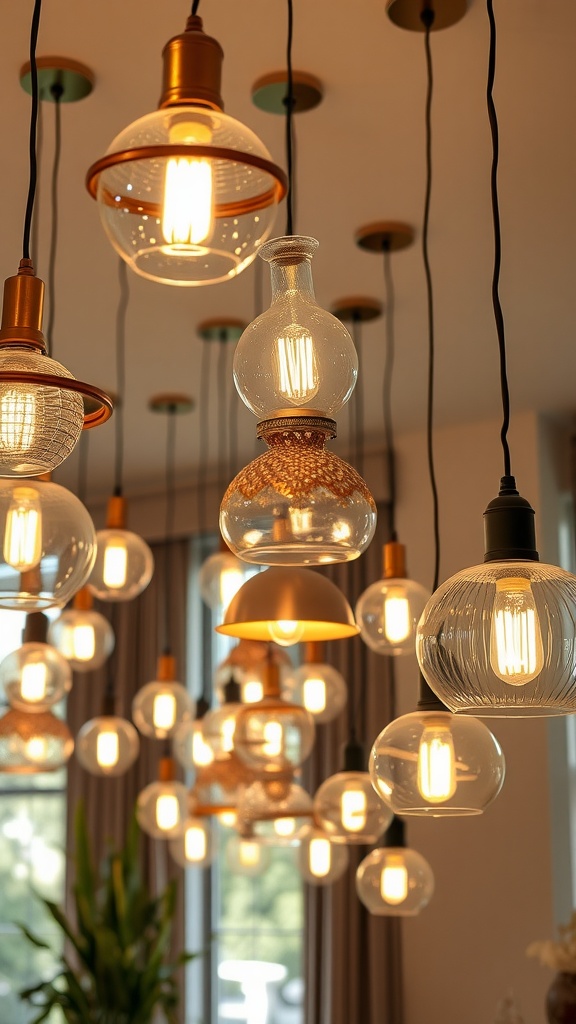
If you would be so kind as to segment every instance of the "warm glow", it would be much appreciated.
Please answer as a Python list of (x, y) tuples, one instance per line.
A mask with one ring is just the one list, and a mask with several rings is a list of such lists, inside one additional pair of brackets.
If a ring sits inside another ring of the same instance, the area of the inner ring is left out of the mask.
[(264, 755), (271, 758), (281, 756), (283, 749), (283, 729), (280, 722), (272, 720), (264, 723), (263, 734), (264, 742), (262, 750)]
[(239, 862), (243, 867), (250, 868), (256, 867), (259, 863), (261, 858), (261, 852), (259, 844), (252, 841), (241, 839), (238, 851), (238, 856)]
[(311, 714), (318, 714), (323, 712), (326, 707), (326, 686), (324, 680), (318, 677), (310, 676), (304, 681), (303, 688), (303, 705)]
[(417, 783), (419, 792), (423, 798), (431, 803), (441, 803), (451, 798), (457, 790), (456, 776), (455, 753), (450, 724), (440, 723), (425, 726), (421, 736), (418, 753)]
[(293, 835), (296, 829), (296, 820), (292, 817), (282, 817), (274, 820), (274, 828), (277, 835), (281, 837), (288, 837)]
[(366, 824), (367, 798), (365, 792), (361, 789), (350, 789), (343, 792), (341, 798), (341, 821), (343, 826), (347, 831), (354, 832), (361, 832), (364, 828)]
[(410, 606), (404, 588), (400, 587), (390, 587), (385, 594), (383, 612), (383, 626), (386, 639), (391, 643), (400, 643), (408, 638), (411, 630)]
[(218, 819), (223, 827), (232, 828), (236, 827), (237, 821), (237, 815), (235, 811), (231, 810), (226, 810), (228, 811), (223, 811), (218, 814)]
[(242, 699), (243, 703), (255, 703), (261, 700), (263, 696), (263, 685), (261, 680), (257, 679), (245, 679), (242, 685)]
[(31, 703), (42, 701), (46, 695), (46, 686), (48, 673), (46, 664), (42, 662), (29, 663), (23, 665), (21, 677), (20, 690), (22, 699)]
[(46, 738), (42, 736), (32, 736), (25, 744), (24, 752), (26, 760), (36, 763), (43, 762), (46, 758), (48, 748), (48, 744)]
[(171, 730), (176, 722), (177, 704), (175, 696), (171, 693), (159, 693), (154, 697), (153, 706), (153, 724), (156, 729), (163, 730)]
[(237, 568), (227, 568), (221, 573), (220, 580), (220, 603), (224, 612), (227, 610), (228, 606), (235, 595), (244, 582), (244, 577), (241, 569)]
[(308, 508), (302, 509), (294, 508), (290, 508), (289, 513), (290, 525), (292, 533), (296, 536), (300, 536), (309, 532), (312, 527), (312, 510)]
[(71, 626), (66, 629), (66, 646), (71, 648), (70, 652), (67, 656), (79, 661), (90, 661), (94, 656), (96, 648), (96, 639), (94, 627), (88, 623)]
[(160, 795), (156, 803), (156, 823), (159, 829), (163, 831), (169, 831), (175, 828), (178, 824), (180, 820), (180, 808), (178, 799), (175, 794), (167, 793)]
[(331, 864), (331, 845), (328, 839), (323, 837), (318, 836), (311, 839), (309, 846), (308, 860), (310, 873), (316, 877), (323, 878), (327, 876), (330, 870)]
[(7, 516), (4, 537), (3, 554), (5, 562), (21, 573), (33, 568), (40, 562), (42, 554), (42, 518), (38, 491), (30, 487), (18, 487), (14, 489), (12, 501)]
[(533, 593), (528, 579), (511, 577), (497, 580), (490, 639), (490, 661), (492, 669), (502, 681), (515, 685), (523, 685), (534, 679), (542, 671), (544, 660), (541, 630)]
[(192, 738), (192, 760), (195, 766), (200, 767), (204, 767), (212, 763), (214, 759), (214, 754), (211, 748), (206, 742), (200, 727), (195, 729)]
[(275, 642), (282, 646), (289, 646), (298, 642), (304, 631), (304, 624), (297, 620), (278, 620), (269, 622), (268, 627), (271, 639)]
[(19, 387), (2, 388), (0, 400), (0, 449), (9, 453), (14, 452), (27, 452), (32, 449), (36, 441), (37, 414), (36, 399), (33, 388)]
[[(214, 187), (211, 161), (204, 157), (178, 156), (168, 159), (166, 169), (162, 215), (162, 232), (167, 245), (181, 247), (185, 253), (187, 246), (195, 246), (208, 239), (212, 233), (214, 221)], [(208, 126), (192, 122), (178, 121), (170, 127), (169, 140), (171, 144), (210, 144), (211, 132)]]
[(194, 824), (186, 829), (184, 840), (186, 860), (190, 862), (198, 862), (206, 859), (207, 849), (207, 836), (204, 826)]
[(111, 768), (118, 764), (119, 758), (119, 737), (117, 732), (112, 730), (107, 730), (99, 733), (97, 737), (96, 748), (96, 758), (98, 765), (102, 768)]
[(111, 589), (118, 589), (122, 587), (126, 584), (127, 574), (127, 565), (128, 553), (125, 543), (119, 538), (106, 544), (104, 553), (103, 572), (103, 582), (105, 586)]
[(234, 736), (236, 724), (236, 719), (234, 715), (232, 715), (224, 719), (221, 726), (221, 746), (223, 752), (228, 753), (233, 750), (234, 742)]
[(306, 403), (316, 395), (319, 389), (319, 378), (316, 361), (313, 339), (298, 325), (292, 325), (289, 329), (290, 333), (285, 336), (276, 338), (276, 353), (279, 393), (289, 402), (298, 406)]
[(408, 873), (403, 859), (401, 855), (390, 855), (386, 860), (381, 876), (380, 883), (380, 888), (382, 899), (387, 903), (393, 905), (397, 905), (403, 902), (406, 898), (408, 894)]

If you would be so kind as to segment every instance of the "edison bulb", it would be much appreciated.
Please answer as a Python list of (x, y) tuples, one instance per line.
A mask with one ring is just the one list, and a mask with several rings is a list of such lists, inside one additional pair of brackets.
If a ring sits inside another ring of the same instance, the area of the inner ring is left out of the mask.
[(206, 867), (211, 864), (217, 851), (215, 835), (212, 825), (205, 817), (190, 817), (185, 821), (183, 833), (170, 841), (169, 849), (174, 859), (183, 867)]
[(138, 596), (148, 585), (152, 577), (154, 569), (154, 559), (148, 544), (137, 534), (123, 528), (101, 530), (97, 532), (97, 551), (95, 564), (88, 582), (89, 591), (101, 600), (114, 602), (131, 600)]
[(38, 492), (32, 487), (19, 486), (13, 489), (12, 501), (6, 519), (3, 554), (5, 562), (20, 572), (32, 569), (40, 562), (42, 555), (42, 516)]
[(6, 657), (0, 664), (0, 683), (4, 688), (8, 702), (12, 707), (30, 711), (44, 711), (62, 699), (72, 688), (72, 676), (70, 666), (54, 647), (46, 643), (33, 641), (25, 643)]
[(49, 625), (48, 636), (50, 641), (68, 661), (73, 671), (82, 673), (92, 671), (102, 666), (113, 650), (115, 641), (114, 634), (111, 625), (105, 617), (92, 609), (83, 610), (71, 607)]
[(428, 862), (415, 850), (404, 847), (380, 847), (369, 854), (359, 865), (356, 876), (356, 888), (359, 899), (372, 914), (390, 916), (415, 916), (429, 903), (434, 891), (434, 877)]
[(417, 768), (418, 788), (423, 798), (432, 803), (443, 802), (451, 798), (456, 790), (456, 774), (454, 746), (450, 724), (442, 721), (433, 720), (424, 729), (419, 743)]
[(139, 752), (139, 739), (137, 731), (130, 722), (116, 715), (103, 715), (87, 721), (81, 728), (77, 738), (76, 753), (80, 764), (90, 773), (97, 776), (114, 777), (124, 774), (134, 764)]
[(377, 653), (387, 655), (397, 655), (414, 654), (416, 630), (420, 616), (430, 595), (428, 590), (417, 582), (407, 578), (383, 579), (373, 584), (362, 593), (356, 604), (355, 614), (364, 642)]
[(299, 855), (299, 869), (305, 881), (313, 885), (326, 885), (331, 884), (340, 878), (347, 869), (349, 862), (349, 853), (346, 845), (332, 843), (329, 836), (320, 829), (314, 828), (301, 840)]
[(523, 685), (534, 679), (541, 671), (544, 664), (541, 628), (529, 579), (516, 576), (497, 580), (492, 622), (490, 644), (490, 663), (494, 672), (505, 682), (515, 685)]
[(144, 735), (161, 739), (172, 736), (180, 724), (193, 716), (195, 709), (194, 702), (184, 686), (179, 682), (155, 680), (147, 684), (136, 693), (132, 705), (132, 716), (139, 731)]
[(291, 646), (299, 642), (304, 632), (304, 627), (302, 623), (297, 620), (278, 620), (270, 622), (269, 627), (270, 639), (281, 646)]
[(173, 754), (184, 769), (188, 770), (205, 767), (212, 763), (214, 759), (214, 753), (210, 745), (206, 742), (203, 732), (203, 719), (187, 719), (179, 725), (174, 733), (172, 741)]
[(225, 758), (235, 747), (235, 734), (238, 715), (242, 708), (242, 704), (234, 702), (226, 702), (220, 707), (207, 712), (202, 721), (203, 725), (203, 736), (206, 744), (210, 748), (215, 759)]
[[(173, 247), (184, 255), (187, 248), (194, 247), (192, 252), (197, 253), (196, 247), (211, 235), (214, 227), (214, 206), (212, 165), (209, 159), (179, 156), (168, 158), (166, 165), (162, 214), (162, 231), (169, 255)], [(169, 144), (207, 145), (211, 142), (212, 134), (208, 125), (184, 119), (176, 119), (169, 129)]]
[(290, 404), (300, 406), (311, 400), (318, 392), (320, 384), (314, 343), (312, 338), (302, 326), (297, 324), (290, 324), (281, 336), (277, 337), (274, 355), (275, 368), (278, 378), (278, 386), (280, 394)]
[(208, 557), (201, 566), (198, 578), (198, 583), (203, 601), (212, 609), (224, 612), (232, 599), (247, 578), (259, 571), (259, 567), (253, 567), (244, 563), (231, 552), (227, 550), (216, 552)]
[(314, 743), (315, 729), (313, 716), (304, 708), (275, 697), (264, 697), (261, 701), (242, 707), (237, 716), (234, 740), (234, 748), (239, 758), (253, 770), (273, 773), (298, 767), (308, 756)]
[(136, 810), (137, 819), (141, 829), (154, 838), (172, 839), (183, 833), (187, 816), (187, 789), (182, 783), (174, 781), (158, 781), (147, 786), (138, 796)]
[(260, 877), (267, 867), (270, 861), (270, 851), (266, 845), (252, 838), (236, 835), (229, 838), (226, 845), (226, 862), (229, 869), (233, 874), (249, 877)]
[(392, 812), (375, 793), (368, 772), (344, 771), (328, 778), (319, 788), (314, 799), (314, 813), (316, 821), (334, 843), (368, 844), (374, 843), (383, 833), (392, 819)]
[(313, 716), (316, 723), (325, 723), (333, 720), (340, 714), (347, 701), (347, 688), (343, 677), (336, 669), (326, 663), (307, 663), (300, 666), (288, 675), (283, 684), (282, 692), (286, 699), (294, 703), (303, 705)]

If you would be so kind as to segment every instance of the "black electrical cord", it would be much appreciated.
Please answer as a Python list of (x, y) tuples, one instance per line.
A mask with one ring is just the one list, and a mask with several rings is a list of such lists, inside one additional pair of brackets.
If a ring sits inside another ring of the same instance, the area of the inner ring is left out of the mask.
[(192, 11), (191, 12), (192, 16), (196, 16), (199, 8), (200, 0), (194, 0), (192, 7)]
[(177, 405), (169, 404), (167, 412), (166, 463), (166, 504), (165, 527), (164, 562), (165, 569), (164, 576), (164, 654), (171, 654), (172, 648), (170, 643), (172, 618), (172, 589), (170, 585), (170, 565), (175, 516), (175, 501), (176, 497), (175, 480), (176, 426), (177, 410)]
[(130, 295), (127, 268), (126, 262), (120, 257), (118, 265), (119, 298), (116, 316), (116, 374), (117, 402), (115, 412), (115, 474), (114, 493), (117, 497), (123, 494), (124, 442), (124, 411), (126, 364), (125, 350), (127, 313)]
[(37, 161), (36, 146), (39, 98), (36, 52), (42, 0), (35, 0), (31, 25), (30, 44), (30, 68), (32, 95), (29, 140), (29, 184), (24, 221), (23, 238), (23, 259), (30, 259), (30, 239), (37, 180)]
[(206, 492), (208, 457), (209, 432), (208, 425), (208, 412), (210, 405), (210, 393), (211, 361), (212, 343), (203, 339), (202, 346), (200, 373), (199, 427), (198, 433), (199, 445), (199, 451), (197, 481), (197, 514), (198, 520), (197, 531), (200, 536), (206, 528)]
[(388, 540), (397, 541), (396, 520), (396, 459), (393, 424), (392, 407), (392, 388), (395, 354), (395, 338), (394, 325), (395, 295), (390, 256), (390, 244), (388, 239), (384, 239), (383, 246), (383, 259), (385, 290), (385, 327), (386, 343), (382, 393), (383, 415), (386, 450), (386, 464), (388, 495)]
[(49, 310), (46, 333), (47, 343), (47, 354), (53, 357), (54, 347), (55, 299), (56, 288), (55, 283), (59, 222), (58, 199), (58, 190), (61, 153), (61, 100), (63, 93), (63, 86), (59, 83), (54, 83), (51, 88), (51, 93), (54, 103), (54, 152), (50, 194), (52, 222), (51, 227), (47, 281), (47, 287)]
[[(31, 257), (34, 268), (38, 266), (40, 217), (41, 179), (41, 175), (39, 175), (36, 187), (36, 192), (35, 203), (31, 227)], [(44, 132), (43, 104), (39, 103), (36, 137), (36, 151), (38, 167), (41, 169), (42, 163)]]
[(498, 190), (499, 139), (497, 115), (493, 98), (493, 91), (496, 63), (496, 27), (492, 0), (487, 0), (487, 10), (490, 28), (487, 91), (487, 103), (492, 142), (491, 193), (494, 239), (494, 262), (492, 284), (492, 300), (498, 340), (500, 363), (500, 376), (503, 418), (501, 430), (501, 439), (504, 461), (504, 476), (511, 477), (511, 465), (510, 452), (507, 437), (510, 419), (510, 401), (507, 371), (505, 335), (503, 314), (499, 296), (499, 284), (501, 261), (501, 235)]
[(286, 109), (286, 159), (288, 184), (286, 198), (286, 235), (293, 235), (293, 196), (294, 156), (293, 118), (295, 100), (294, 95), (292, 59), (293, 24), (293, 0), (287, 0), (288, 8), (288, 27), (286, 56), (287, 64), (287, 92), (284, 102)]

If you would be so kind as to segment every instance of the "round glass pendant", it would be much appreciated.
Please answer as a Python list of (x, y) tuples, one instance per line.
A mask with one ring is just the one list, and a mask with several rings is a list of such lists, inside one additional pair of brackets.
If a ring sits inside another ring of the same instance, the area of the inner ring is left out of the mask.
[(224, 613), (230, 602), (242, 584), (252, 575), (261, 570), (250, 566), (238, 558), (229, 550), (216, 552), (208, 557), (202, 564), (198, 578), (198, 583), (203, 601), (213, 610), (220, 610)]
[(97, 550), (95, 563), (88, 582), (89, 590), (99, 599), (105, 601), (129, 601), (135, 599), (148, 585), (154, 572), (154, 561), (152, 553), (146, 542), (137, 534), (125, 529), (107, 529), (96, 532)]
[(282, 690), (284, 697), (292, 703), (302, 706), (312, 714), (316, 723), (325, 723), (333, 720), (342, 712), (347, 700), (347, 687), (342, 675), (335, 669), (322, 661), (323, 652), (318, 650), (322, 645), (308, 644), (304, 654), (304, 663), (290, 673), (283, 683)]
[(185, 822), (183, 832), (175, 838), (170, 840), (169, 847), (172, 857), (183, 867), (208, 867), (213, 861), (217, 852), (216, 836), (210, 820), (202, 817), (188, 817)]
[(214, 752), (205, 739), (203, 729), (204, 719), (191, 718), (179, 724), (172, 738), (172, 748), (174, 756), (185, 770), (189, 770), (201, 768), (211, 764), (214, 759)]
[(246, 830), (246, 837), (273, 845), (295, 845), (309, 829), (312, 819), (312, 800), (306, 791), (299, 785), (291, 781), (289, 776), (265, 781), (257, 780), (243, 790), (238, 803), (237, 811), (240, 828)]
[(119, 776), (126, 773), (138, 757), (140, 744), (137, 731), (129, 721), (116, 715), (104, 715), (87, 721), (79, 731), (76, 744), (76, 755), (82, 767), (92, 774), (99, 776)]
[(417, 711), (394, 720), (380, 733), (370, 752), (369, 767), (373, 786), (380, 797), (396, 814), (436, 817), (460, 816), (480, 814), (496, 798), (502, 787), (505, 775), (505, 760), (498, 741), (484, 724), (473, 718), (462, 718), (443, 711)]
[(299, 869), (304, 880), (309, 884), (317, 886), (332, 884), (344, 874), (349, 864), (349, 853), (346, 845), (340, 845), (333, 843), (328, 835), (322, 829), (314, 828), (303, 837), (300, 844), (299, 857)]
[(308, 756), (313, 746), (315, 735), (314, 717), (304, 708), (273, 696), (264, 696), (261, 701), (242, 707), (237, 716), (234, 737), (234, 749), (240, 759), (255, 771), (269, 773), (289, 771), (299, 766)]
[(0, 771), (17, 774), (33, 774), (56, 770), (66, 764), (70, 757), (74, 748), (74, 740), (66, 723), (48, 710), (33, 712), (10, 708), (0, 719)]
[(430, 866), (423, 856), (414, 850), (403, 847), (381, 847), (372, 851), (359, 865), (356, 876), (356, 889), (359, 898), (371, 914), (391, 916), (416, 916), (429, 902), (434, 892), (434, 877)]
[(172, 780), (155, 782), (149, 785), (137, 796), (136, 816), (141, 829), (153, 838), (168, 839), (176, 838), (183, 833), (188, 815), (187, 808), (187, 790), (185, 784)]
[[(50, 625), (48, 632), (49, 640), (68, 662), (73, 671), (82, 673), (92, 671), (102, 666), (114, 649), (115, 638), (111, 625), (105, 617), (91, 607), (91, 596), (86, 587), (75, 596), (73, 607), (66, 610)], [(81, 601), (77, 602), (80, 595)]]
[(392, 813), (375, 793), (368, 772), (350, 771), (343, 771), (328, 778), (319, 788), (314, 799), (314, 816), (318, 824), (334, 843), (344, 843), (368, 845), (375, 843), (384, 832), (392, 820)]
[(242, 875), (246, 877), (260, 877), (266, 869), (270, 861), (270, 853), (268, 847), (257, 840), (237, 835), (233, 835), (227, 840), (225, 854), (227, 867), (235, 875)]
[(234, 701), (226, 701), (222, 706), (207, 712), (202, 721), (203, 725), (203, 739), (212, 752), (214, 760), (226, 757), (235, 749), (235, 734), (237, 719), (243, 705)]
[(288, 651), (278, 645), (261, 641), (240, 640), (225, 659), (217, 667), (214, 678), (214, 686), (217, 699), (221, 704), (225, 699), (225, 687), (229, 680), (231, 668), (234, 673), (234, 678), (240, 688), (241, 703), (246, 704), (254, 703), (262, 699), (264, 691), (264, 680), (267, 670), (267, 662), (271, 659), (278, 664), (281, 680), (293, 667)]
[(172, 655), (164, 654), (158, 659), (157, 672), (157, 679), (143, 686), (135, 695), (132, 705), (132, 717), (139, 731), (144, 735), (160, 739), (173, 736), (180, 724), (193, 716), (195, 712), (195, 704), (187, 689), (180, 683), (175, 681), (176, 663)]
[(24, 644), (5, 658), (0, 664), (0, 682), (4, 688), (8, 702), (12, 707), (29, 712), (40, 712), (45, 711), (64, 697), (72, 688), (72, 678), (70, 666), (54, 647), (46, 643), (38, 642), (29, 642)]
[(417, 628), (420, 617), (430, 596), (429, 592), (425, 587), (413, 580), (406, 578), (392, 578), (378, 581), (366, 589), (358, 600), (355, 609), (356, 619), (360, 627), (361, 637), (370, 649), (381, 655), (395, 655), (414, 654)]

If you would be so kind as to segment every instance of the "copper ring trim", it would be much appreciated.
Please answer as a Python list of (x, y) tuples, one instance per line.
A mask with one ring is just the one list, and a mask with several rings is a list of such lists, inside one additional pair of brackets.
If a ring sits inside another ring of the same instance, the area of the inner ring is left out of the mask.
[(324, 434), (328, 437), (336, 437), (336, 422), (328, 417), (307, 415), (293, 415), (279, 416), (260, 421), (257, 425), (257, 437), (262, 438), (275, 433), (288, 432), (301, 432), (312, 431)]
[[(77, 392), (84, 398), (88, 400), (88, 409), (85, 408), (84, 421), (84, 430), (105, 423), (111, 416), (113, 409), (112, 401), (107, 394), (95, 386), (78, 380), (74, 378), (61, 377), (56, 375), (14, 370), (0, 372), (0, 383), (26, 384), (38, 386), (52, 387)], [(93, 402), (95, 407), (91, 408)]]

